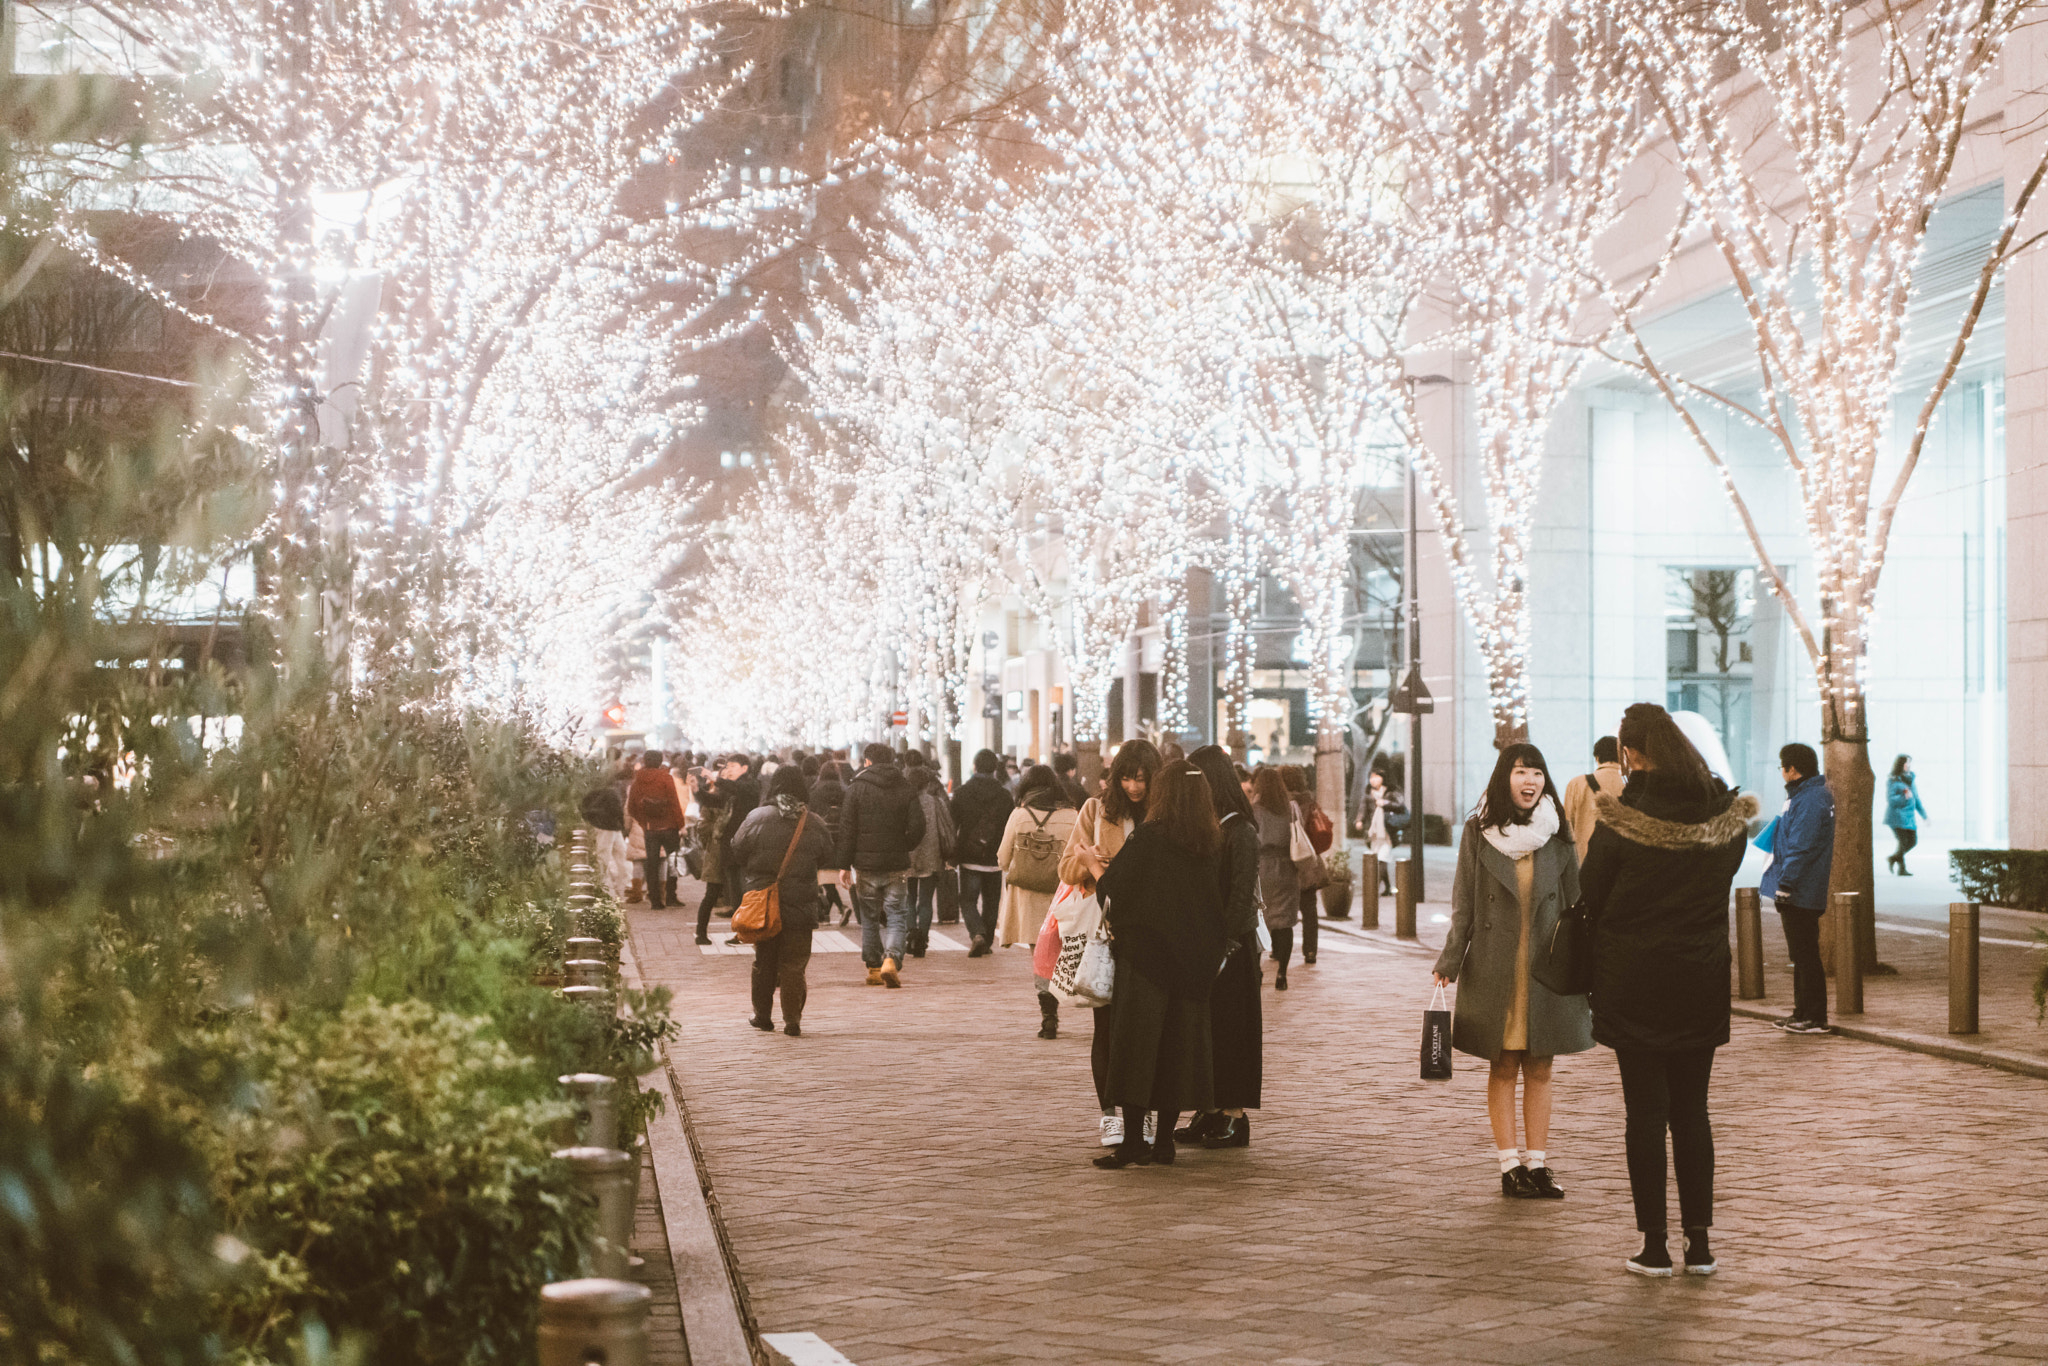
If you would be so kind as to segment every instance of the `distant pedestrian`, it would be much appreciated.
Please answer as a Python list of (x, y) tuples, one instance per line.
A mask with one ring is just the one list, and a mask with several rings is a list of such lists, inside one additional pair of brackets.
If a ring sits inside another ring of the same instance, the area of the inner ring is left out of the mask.
[[(1005, 877), (998, 923), (999, 942), (1005, 947), (1018, 944), (1034, 947), (1058, 888), (1060, 855), (1067, 846), (1077, 819), (1050, 766), (1033, 765), (1022, 774), (1015, 810), (1010, 814), (997, 853), (997, 862)], [(1041, 1013), (1040, 1038), (1057, 1038), (1058, 1017), (1057, 1000), (1050, 993), (1048, 980), (1033, 977)]]
[(722, 836), (729, 807), (727, 794), (721, 792), (713, 770), (707, 767), (699, 772), (696, 798), (699, 814), (696, 826), (696, 840), (700, 861), (699, 867), (705, 890), (698, 910), (696, 944), (710, 944), (708, 926), (713, 909), (725, 899), (727, 891), (726, 866), (726, 846)]
[(1294, 929), (1300, 918), (1300, 892), (1298, 876), (1291, 855), (1292, 827), (1297, 815), (1278, 768), (1262, 765), (1253, 771), (1251, 782), (1253, 804), (1260, 845), (1260, 892), (1264, 918), (1273, 939), (1272, 955), (1278, 966), (1274, 989), (1288, 990), (1288, 966), (1293, 947)]
[(773, 1031), (773, 997), (780, 990), (785, 1034), (797, 1038), (807, 997), (806, 973), (822, 902), (816, 877), (820, 861), (831, 858), (833, 842), (825, 823), (807, 811), (805, 783), (800, 767), (785, 764), (769, 779), (769, 801), (748, 815), (733, 838), (733, 853), (741, 868), (744, 892), (766, 889), (781, 874), (779, 898), (782, 933), (756, 943), (751, 982), (753, 1012), (749, 1022), (758, 1030)]
[(1673, 1274), (1667, 1245), (1666, 1130), (1679, 1192), (1686, 1272), (1712, 1275), (1717, 1265), (1709, 1247), (1715, 1165), (1708, 1092), (1715, 1049), (1729, 1040), (1728, 894), (1746, 848), (1747, 821), (1757, 813), (1756, 798), (1728, 791), (1662, 707), (1640, 702), (1628, 707), (1617, 733), (1628, 780), (1621, 795), (1597, 798), (1600, 817), (1579, 882), (1593, 930), (1593, 1032), (1595, 1041), (1614, 1050), (1619, 1065), (1626, 1116), (1625, 1148), (1638, 1230), (1644, 1234), (1644, 1248), (1627, 1262), (1627, 1270), (1652, 1277)]
[(848, 786), (839, 821), (838, 854), (850, 873), (841, 873), (841, 886), (850, 886), (862, 926), (862, 958), (868, 971), (867, 984), (899, 988), (910, 914), (909, 868), (912, 852), (925, 836), (925, 821), (920, 800), (887, 744), (871, 743), (863, 751), (864, 766)]
[(1910, 756), (1902, 754), (1896, 758), (1887, 781), (1887, 804), (1884, 822), (1893, 832), (1896, 842), (1895, 852), (1887, 858), (1887, 865), (1899, 876), (1911, 876), (1905, 859), (1918, 842), (1918, 821), (1929, 818), (1918, 794)]
[(1407, 808), (1400, 790), (1389, 785), (1385, 770), (1375, 767), (1369, 772), (1367, 790), (1362, 800), (1354, 831), (1364, 837), (1378, 867), (1379, 890), (1389, 895), (1392, 891), (1393, 839), (1396, 832), (1395, 821), (1405, 817)]
[(957, 840), (956, 853), (960, 870), (962, 914), (970, 937), (970, 958), (987, 954), (995, 941), (1002, 890), (1002, 873), (997, 860), (1000, 844), (1015, 802), (997, 775), (1001, 770), (1001, 759), (993, 750), (983, 749), (974, 756), (974, 773), (951, 797), (951, 812)]
[[(1304, 766), (1290, 765), (1281, 769), (1290, 799), (1311, 847), (1319, 858), (1329, 850), (1334, 841), (1334, 824), (1321, 809), (1316, 799), (1309, 771)], [(1301, 934), (1302, 960), (1305, 965), (1314, 965), (1317, 961), (1319, 942), (1319, 886), (1301, 886), (1298, 893)]]
[(935, 770), (927, 766), (921, 753), (913, 750), (906, 757), (905, 775), (917, 792), (925, 823), (924, 835), (912, 853), (909, 873), (912, 902), (906, 949), (913, 957), (925, 957), (941, 879), (953, 854), (956, 837), (943, 780)]
[[(1151, 786), (1145, 820), (1125, 842), (1113, 865), (1090, 859), (1113, 941), (1116, 1007), (1110, 1059), (1110, 1095), (1123, 1113), (1125, 1136), (1116, 1149), (1095, 1159), (1095, 1164), (1108, 1169), (1175, 1161), (1174, 1129), (1178, 1114), (1216, 1109), (1213, 1077), (1211, 992), (1226, 950), (1223, 836), (1205, 775), (1182, 760), (1164, 765)], [(1142, 1138), (1145, 1113), (1157, 1115), (1156, 1140), (1148, 1146)]]
[[(1451, 925), (1433, 973), (1438, 985), (1457, 984), (1452, 1039), (1454, 1048), (1488, 1062), (1487, 1108), (1498, 1159), (1503, 1197), (1561, 1199), (1565, 1195), (1547, 1162), (1554, 1056), (1585, 1051), (1594, 1046), (1587, 997), (1557, 995), (1530, 976), (1531, 955), (1551, 938), (1562, 914), (1579, 900), (1578, 862), (1555, 788), (1542, 755), (1533, 744), (1512, 744), (1501, 750), (1478, 810), (1465, 824), (1458, 851)], [(1526, 1151), (1517, 1147), (1515, 1099), (1520, 1078)]]
[(1603, 736), (1596, 741), (1593, 752), (1596, 767), (1591, 773), (1575, 776), (1565, 787), (1563, 807), (1579, 862), (1583, 864), (1591, 836), (1598, 819), (1596, 797), (1603, 793), (1619, 796), (1626, 779), (1619, 764), (1619, 745), (1615, 736)]
[[(730, 753), (720, 759), (718, 777), (709, 785), (724, 810), (720, 826), (705, 832), (705, 841), (717, 841), (720, 851), (719, 865), (724, 878), (723, 902), (725, 914), (729, 915), (738, 908), (741, 897), (741, 869), (733, 851), (733, 840), (740, 826), (761, 802), (761, 783), (752, 773), (753, 762), (746, 754)], [(707, 895), (705, 904), (700, 907), (697, 924), (697, 943), (709, 943), (710, 899)]]
[(818, 875), (827, 907), (821, 913), (821, 923), (829, 919), (830, 911), (835, 908), (839, 910), (839, 924), (844, 925), (850, 921), (852, 910), (842, 898), (838, 875), (844, 867), (837, 850), (839, 816), (845, 795), (845, 769), (837, 760), (827, 760), (819, 764), (818, 775), (809, 792), (809, 808), (824, 824), (834, 841), (834, 849), (819, 867)]
[(1787, 943), (1795, 980), (1792, 1016), (1778, 1023), (1788, 1033), (1819, 1036), (1832, 1032), (1828, 1024), (1827, 976), (1820, 945), (1820, 921), (1826, 909), (1834, 845), (1835, 806), (1812, 747), (1794, 742), (1780, 750), (1781, 773), (1787, 787), (1787, 801), (1771, 837), (1772, 859), (1760, 882), (1760, 893), (1773, 900)]
[(661, 909), (668, 907), (666, 858), (680, 849), (685, 812), (674, 777), (664, 764), (661, 751), (646, 751), (630, 787), (625, 805), (627, 814), (642, 827), (645, 854), (643, 863), (650, 908)]
[[(1144, 820), (1150, 785), (1161, 765), (1161, 755), (1150, 742), (1141, 739), (1124, 742), (1113, 756), (1102, 795), (1083, 802), (1069, 838), (1065, 841), (1059, 869), (1060, 880), (1092, 894), (1096, 889), (1096, 866), (1111, 866), (1131, 832)], [(1122, 1139), (1122, 1120), (1108, 1094), (1108, 1067), (1115, 1003), (1094, 1008), (1091, 1065), (1100, 1113), (1101, 1146), (1114, 1146)], [(1040, 1003), (1049, 1029), (1056, 1030), (1058, 1001), (1042, 986)]]
[(1225, 962), (1210, 989), (1214, 1110), (1201, 1113), (1188, 1127), (1172, 1132), (1176, 1142), (1197, 1142), (1206, 1149), (1250, 1146), (1250, 1126), (1245, 1110), (1260, 1107), (1262, 1091), (1262, 1026), (1258, 878), (1259, 851), (1255, 816), (1226, 752), (1216, 745), (1199, 747), (1187, 760), (1206, 777), (1215, 808), (1222, 814)]
[(1054, 756), (1053, 767), (1067, 801), (1078, 811), (1089, 798), (1087, 792), (1078, 778), (1078, 758), (1072, 751), (1064, 751)]

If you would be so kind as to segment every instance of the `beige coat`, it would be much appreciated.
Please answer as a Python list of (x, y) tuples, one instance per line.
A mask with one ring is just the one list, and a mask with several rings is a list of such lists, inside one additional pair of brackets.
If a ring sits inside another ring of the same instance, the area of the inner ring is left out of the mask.
[(1112, 862), (1128, 836), (1122, 824), (1105, 820), (1101, 798), (1089, 798), (1081, 808), (1072, 833), (1066, 842), (1060, 862), (1059, 872), (1062, 881), (1093, 891), (1093, 879), (1086, 864), (1078, 855), (1077, 848), (1081, 843), (1094, 843), (1105, 865)]
[[(998, 920), (998, 942), (1000, 946), (1035, 945), (1056, 893), (1038, 892), (1017, 887), (1005, 879), (1000, 901)], [(1077, 813), (1064, 806), (1048, 813), (1019, 805), (1010, 815), (997, 851), (997, 866), (1007, 874), (1010, 867), (1016, 838), (1024, 829), (1036, 827), (1038, 815), (1045, 815), (1045, 829), (1064, 846), (1069, 843), (1077, 822)]]
[(1562, 805), (1575, 844), (1578, 861), (1583, 865), (1593, 831), (1598, 822), (1596, 806), (1597, 796), (1603, 794), (1619, 798), (1626, 780), (1619, 764), (1600, 764), (1595, 771), (1600, 790), (1596, 794), (1584, 775), (1572, 778), (1564, 790)]

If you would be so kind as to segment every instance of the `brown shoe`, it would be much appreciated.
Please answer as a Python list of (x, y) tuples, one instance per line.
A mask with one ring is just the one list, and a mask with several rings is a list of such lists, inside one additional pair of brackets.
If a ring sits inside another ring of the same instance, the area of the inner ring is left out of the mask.
[(866, 981), (867, 986), (883, 986), (883, 976), (882, 969), (878, 967), (868, 969)]
[(883, 966), (879, 970), (880, 979), (888, 988), (897, 988), (901, 987), (900, 974), (900, 966), (894, 958), (885, 958)]

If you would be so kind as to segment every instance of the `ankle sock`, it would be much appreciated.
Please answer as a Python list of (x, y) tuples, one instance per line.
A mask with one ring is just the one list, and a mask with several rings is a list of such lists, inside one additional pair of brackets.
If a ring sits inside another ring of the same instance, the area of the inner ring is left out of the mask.
[(1546, 1152), (1542, 1150), (1530, 1149), (1525, 1153), (1524, 1165), (1532, 1170), (1547, 1167)]
[(1518, 1150), (1510, 1148), (1497, 1150), (1501, 1173), (1504, 1175), (1522, 1164), (1520, 1155)]

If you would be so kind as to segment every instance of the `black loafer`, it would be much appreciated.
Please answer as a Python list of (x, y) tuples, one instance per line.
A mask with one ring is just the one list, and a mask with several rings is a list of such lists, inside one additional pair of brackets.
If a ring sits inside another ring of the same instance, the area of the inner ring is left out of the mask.
[(1519, 1165), (1501, 1174), (1501, 1190), (1504, 1197), (1514, 1199), (1533, 1199), (1540, 1198), (1534, 1182), (1528, 1169)]
[(1225, 1116), (1224, 1127), (1201, 1139), (1201, 1146), (1208, 1150), (1249, 1147), (1249, 1116)]
[(765, 1020), (757, 1018), (749, 1018), (748, 1022), (752, 1027), (763, 1031), (772, 1032), (775, 1027), (772, 1020)]
[(1553, 1172), (1546, 1166), (1527, 1170), (1536, 1199), (1562, 1200), (1565, 1196), (1564, 1191), (1556, 1181)]
[(1218, 1130), (1225, 1117), (1218, 1112), (1201, 1113), (1189, 1124), (1174, 1130), (1173, 1137), (1176, 1142), (1187, 1143), (1201, 1142)]
[(1170, 1135), (1162, 1135), (1157, 1138), (1152, 1146), (1152, 1162), (1156, 1165), (1174, 1165), (1177, 1154), (1176, 1146)]
[(1106, 1170), (1117, 1170), (1131, 1165), (1146, 1166), (1153, 1162), (1153, 1148), (1141, 1141), (1137, 1144), (1121, 1143), (1110, 1152), (1092, 1159), (1093, 1165)]

